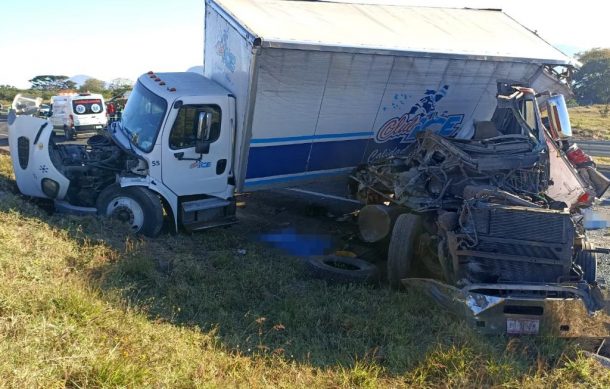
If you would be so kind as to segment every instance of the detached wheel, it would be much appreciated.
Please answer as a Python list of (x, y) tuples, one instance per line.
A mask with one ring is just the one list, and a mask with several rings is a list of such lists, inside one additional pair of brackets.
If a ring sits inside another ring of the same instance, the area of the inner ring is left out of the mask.
[(387, 275), (390, 287), (394, 289), (398, 289), (402, 286), (401, 280), (409, 276), (415, 256), (417, 247), (417, 240), (422, 228), (422, 221), (420, 216), (408, 213), (399, 215), (393, 228), (388, 251), (387, 270)]
[(97, 201), (97, 210), (99, 215), (114, 218), (129, 224), (133, 232), (152, 237), (158, 236), (163, 225), (163, 210), (162, 205), (159, 199), (153, 192), (146, 188), (140, 187), (133, 187), (121, 188), (119, 184), (114, 184), (102, 191)]
[(583, 279), (589, 283), (594, 283), (597, 279), (597, 253), (592, 252), (588, 251), (580, 251), (577, 255), (575, 261), (581, 268), (583, 272)]
[(324, 256), (312, 256), (307, 259), (306, 265), (308, 269), (313, 277), (339, 283), (358, 283), (373, 282), (378, 280), (378, 270), (376, 266), (362, 259), (332, 255)]

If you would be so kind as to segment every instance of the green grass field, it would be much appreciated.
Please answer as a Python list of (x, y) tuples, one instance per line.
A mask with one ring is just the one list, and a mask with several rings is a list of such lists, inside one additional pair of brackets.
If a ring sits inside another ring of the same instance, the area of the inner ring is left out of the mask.
[[(120, 225), (94, 218), (51, 215), (16, 194), (9, 157), (0, 156), (0, 375), (0, 387), (278, 387), (610, 387), (610, 373), (580, 353), (576, 341), (479, 336), (457, 318), (445, 313), (420, 294), (393, 292), (384, 287), (362, 286), (333, 286), (307, 277), (299, 261), (233, 233), (233, 229), (220, 229), (192, 235), (167, 235), (155, 240), (132, 236)], [(246, 249), (246, 255), (240, 255), (235, 249)]]
[(602, 113), (605, 112), (605, 105), (593, 105), (591, 106), (584, 106), (574, 107), (569, 109), (570, 120), (573, 128), (574, 135), (579, 138), (584, 139), (610, 140), (610, 112), (603, 116)]

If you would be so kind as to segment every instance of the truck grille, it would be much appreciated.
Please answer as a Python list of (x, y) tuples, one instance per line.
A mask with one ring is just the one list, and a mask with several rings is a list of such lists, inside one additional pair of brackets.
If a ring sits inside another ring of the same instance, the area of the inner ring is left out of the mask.
[(550, 243), (565, 243), (574, 236), (570, 236), (568, 227), (573, 224), (568, 214), (560, 212), (537, 209), (514, 207), (486, 207), (475, 209), (473, 213), (477, 233), (486, 235), (491, 237), (508, 238), (519, 240), (526, 240)]
[(23, 170), (27, 169), (29, 161), (29, 150), (30, 146), (29, 139), (22, 136), (18, 138), (17, 143), (18, 161), (20, 166)]
[(471, 209), (471, 218), (463, 230), (472, 236), (476, 230), (477, 246), (458, 251), (461, 263), (467, 271), (467, 277), (476, 282), (556, 282), (560, 277), (567, 276), (571, 268), (573, 250), (572, 249), (575, 230), (569, 213), (542, 209), (515, 207), (484, 203), (480, 203)]

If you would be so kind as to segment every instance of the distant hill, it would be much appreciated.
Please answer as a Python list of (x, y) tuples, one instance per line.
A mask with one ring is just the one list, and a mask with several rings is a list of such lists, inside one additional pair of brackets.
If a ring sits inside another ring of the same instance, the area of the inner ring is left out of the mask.
[(87, 80), (94, 77), (86, 75), (77, 75), (70, 77), (69, 80), (75, 82), (79, 87)]

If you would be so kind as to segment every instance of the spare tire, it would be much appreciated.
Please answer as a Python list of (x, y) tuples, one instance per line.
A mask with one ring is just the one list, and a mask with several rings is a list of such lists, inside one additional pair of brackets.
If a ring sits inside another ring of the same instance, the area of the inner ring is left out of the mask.
[(378, 270), (376, 266), (366, 261), (356, 258), (333, 255), (323, 255), (321, 256), (312, 256), (307, 258), (306, 265), (311, 275), (316, 278), (338, 283), (357, 283), (374, 282), (378, 281)]
[(388, 281), (391, 288), (398, 289), (402, 286), (401, 280), (410, 276), (412, 272), (412, 265), (415, 259), (417, 246), (417, 242), (422, 226), (422, 218), (414, 214), (405, 213), (398, 216), (393, 229), (388, 250), (387, 273)]

